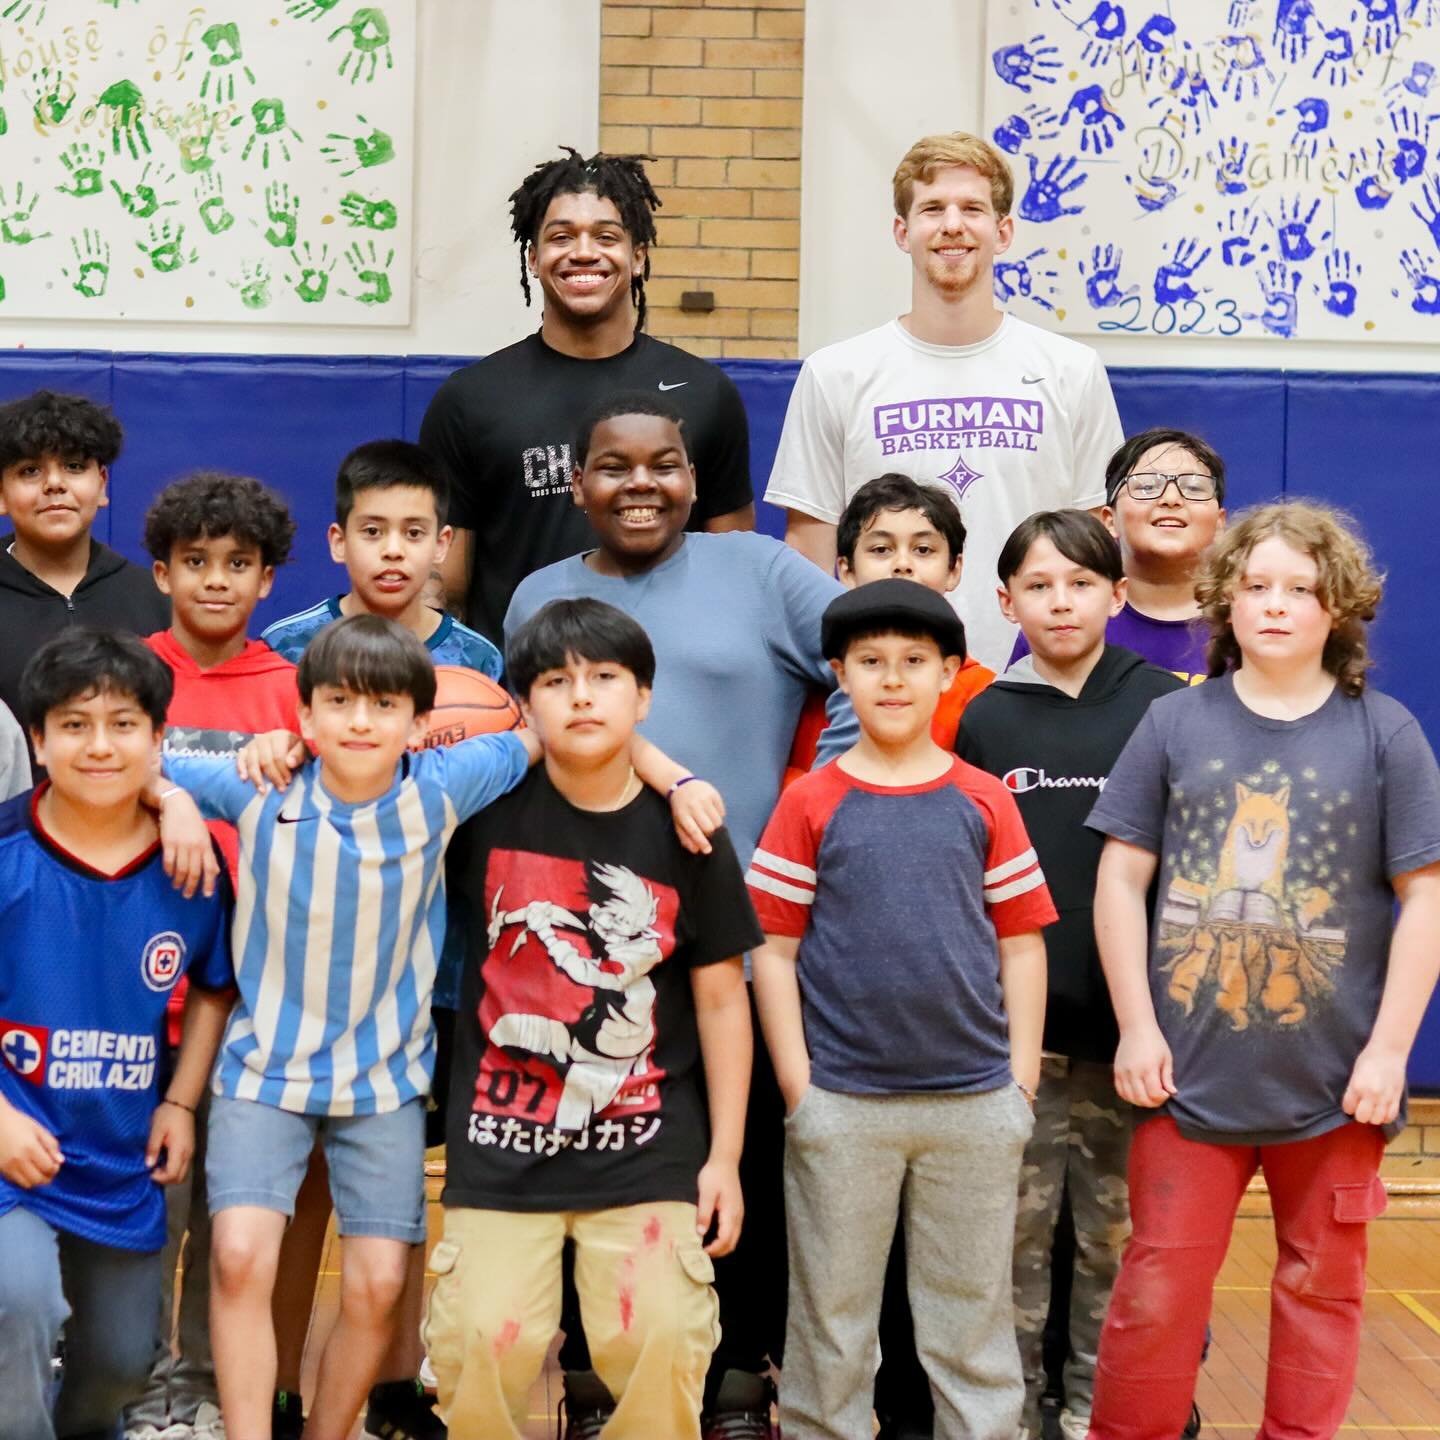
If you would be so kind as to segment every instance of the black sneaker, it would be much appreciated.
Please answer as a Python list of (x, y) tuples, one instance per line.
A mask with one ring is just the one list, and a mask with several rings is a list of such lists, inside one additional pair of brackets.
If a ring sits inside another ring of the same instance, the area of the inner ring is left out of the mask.
[(597, 1440), (614, 1411), (616, 1403), (607, 1387), (594, 1370), (564, 1372), (562, 1394), (557, 1411), (557, 1431), (561, 1440)]
[(1190, 1416), (1182, 1432), (1182, 1440), (1194, 1440), (1199, 1434), (1203, 1423), (1201, 1413), (1196, 1403), (1192, 1402), (1192, 1406)]
[(369, 1393), (362, 1434), (368, 1440), (448, 1440), (447, 1428), (434, 1409), (434, 1398), (427, 1393), (419, 1379), (381, 1383), (372, 1387)]
[(301, 1440), (304, 1428), (304, 1419), (301, 1396), (298, 1392), (276, 1391), (272, 1404), (271, 1440)]
[(780, 1431), (771, 1411), (777, 1397), (775, 1385), (769, 1377), (731, 1369), (726, 1372), (717, 1391), (713, 1409), (701, 1418), (702, 1440), (780, 1440)]

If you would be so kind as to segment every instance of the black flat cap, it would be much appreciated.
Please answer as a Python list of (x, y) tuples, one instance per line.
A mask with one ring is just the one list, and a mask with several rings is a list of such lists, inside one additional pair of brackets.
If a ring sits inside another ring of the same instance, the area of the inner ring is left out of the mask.
[(821, 634), (822, 652), (826, 659), (842, 659), (852, 635), (892, 627), (902, 633), (924, 633), (933, 637), (944, 655), (967, 656), (964, 626), (945, 597), (917, 582), (901, 579), (884, 579), (860, 586), (831, 601), (823, 614)]

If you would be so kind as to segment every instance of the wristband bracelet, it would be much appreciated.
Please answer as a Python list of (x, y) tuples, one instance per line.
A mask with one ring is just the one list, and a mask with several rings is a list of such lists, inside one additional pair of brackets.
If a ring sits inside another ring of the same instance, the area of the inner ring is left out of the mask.
[(170, 798), (178, 794), (184, 793), (183, 787), (177, 785), (173, 785), (161, 793), (157, 800), (157, 809), (162, 808), (165, 802)]
[(165, 1097), (158, 1103), (182, 1109), (193, 1116), (196, 1114), (195, 1107), (190, 1106), (169, 1097)]
[(666, 797), (667, 801), (672, 798), (677, 790), (682, 786), (686, 784), (699, 779), (696, 775), (690, 774), (681, 778), (672, 784), (666, 792)]
[(1036, 1102), (1038, 1097), (1036, 1091), (1029, 1088), (1017, 1080), (1014, 1080), (1016, 1088), (1020, 1090), (1025, 1099), (1033, 1106)]

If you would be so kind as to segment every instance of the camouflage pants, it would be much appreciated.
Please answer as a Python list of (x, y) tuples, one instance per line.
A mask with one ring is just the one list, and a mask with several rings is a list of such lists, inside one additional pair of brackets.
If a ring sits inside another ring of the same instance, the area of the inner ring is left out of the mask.
[(1019, 1190), (1013, 1272), (1015, 1316), (1026, 1392), (1022, 1426), (1033, 1437), (1041, 1435), (1040, 1400), (1046, 1383), (1041, 1348), (1051, 1292), (1051, 1253), (1061, 1200), (1068, 1180), (1076, 1237), (1076, 1258), (1069, 1318), (1070, 1356), (1065, 1368), (1066, 1410), (1082, 1425), (1090, 1416), (1099, 1336), (1130, 1228), (1126, 1175), (1134, 1112), (1115, 1092), (1111, 1065), (1049, 1056), (1043, 1058), (1033, 1133), (1024, 1153)]

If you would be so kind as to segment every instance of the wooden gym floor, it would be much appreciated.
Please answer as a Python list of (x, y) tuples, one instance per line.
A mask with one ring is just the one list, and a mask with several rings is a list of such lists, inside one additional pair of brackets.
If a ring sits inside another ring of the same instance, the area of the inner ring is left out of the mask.
[[(1393, 1197), (1387, 1217), (1372, 1224), (1366, 1320), (1357, 1387), (1342, 1434), (1349, 1440), (1430, 1440), (1440, 1436), (1440, 1200)], [(1256, 1432), (1262, 1412), (1268, 1308), (1268, 1283), (1276, 1249), (1263, 1197), (1248, 1197), (1215, 1295), (1212, 1348), (1196, 1395), (1206, 1423), (1201, 1436), (1223, 1440)], [(318, 1352), (333, 1322), (338, 1291), (338, 1243), (331, 1231), (312, 1320), (306, 1358), (305, 1393), (312, 1394)], [(553, 1436), (559, 1377), (552, 1364), (536, 1384), (526, 1440)], [(438, 1231), (439, 1207), (431, 1196), (431, 1235)]]

